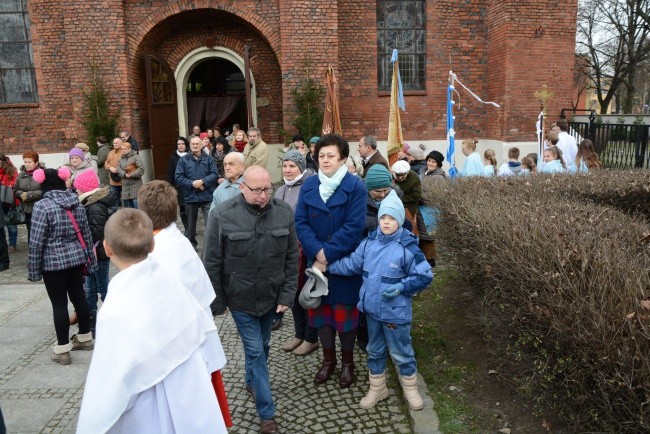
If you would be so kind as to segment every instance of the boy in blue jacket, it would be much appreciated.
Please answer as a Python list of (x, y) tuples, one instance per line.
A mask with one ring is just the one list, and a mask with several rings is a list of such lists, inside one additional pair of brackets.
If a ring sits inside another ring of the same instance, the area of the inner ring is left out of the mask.
[(416, 364), (410, 331), (412, 318), (412, 304), (411, 297), (424, 289), (431, 283), (433, 276), (431, 268), (419, 247), (417, 238), (410, 232), (402, 228), (405, 216), (403, 204), (393, 191), (381, 203), (379, 210), (379, 226), (376, 231), (370, 232), (368, 236), (350, 256), (334, 262), (327, 267), (328, 271), (341, 275), (363, 274), (363, 278), (358, 309), (366, 315), (368, 327), (369, 341), (367, 347), (370, 389), (367, 394), (360, 402), (360, 406), (367, 409), (375, 406), (377, 402), (387, 398), (388, 394), (385, 378), (388, 351), (399, 369), (399, 376), (405, 396), (411, 409), (418, 410), (423, 409), (423, 402), (417, 387)]

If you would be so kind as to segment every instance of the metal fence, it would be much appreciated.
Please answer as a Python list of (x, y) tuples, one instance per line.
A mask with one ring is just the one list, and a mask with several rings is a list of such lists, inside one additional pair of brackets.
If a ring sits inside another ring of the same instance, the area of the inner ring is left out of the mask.
[(595, 122), (595, 116), (590, 116), (590, 122), (569, 122), (570, 134), (574, 136), (579, 144), (581, 140), (588, 139), (592, 141), (601, 161), (605, 167), (620, 169), (643, 168), (650, 169), (650, 125), (624, 124), (603, 124)]

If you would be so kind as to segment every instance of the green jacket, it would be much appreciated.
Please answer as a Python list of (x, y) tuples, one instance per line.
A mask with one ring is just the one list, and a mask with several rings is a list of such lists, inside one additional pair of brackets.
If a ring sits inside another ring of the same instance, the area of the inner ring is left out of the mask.
[(421, 181), (418, 175), (412, 170), (408, 172), (407, 177), (401, 182), (396, 180), (395, 182), (403, 191), (402, 201), (406, 209), (408, 209), (412, 216), (415, 216), (417, 211), (422, 194)]

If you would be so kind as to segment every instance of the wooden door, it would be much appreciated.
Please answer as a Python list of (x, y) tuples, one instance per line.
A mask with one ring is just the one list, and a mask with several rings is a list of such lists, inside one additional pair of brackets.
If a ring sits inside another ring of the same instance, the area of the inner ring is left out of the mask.
[(148, 102), (150, 141), (152, 149), (154, 172), (154, 178), (166, 180), (169, 159), (176, 147), (176, 142), (179, 134), (177, 104), (176, 84), (173, 72), (167, 63), (159, 57), (153, 54), (146, 54), (145, 58)]

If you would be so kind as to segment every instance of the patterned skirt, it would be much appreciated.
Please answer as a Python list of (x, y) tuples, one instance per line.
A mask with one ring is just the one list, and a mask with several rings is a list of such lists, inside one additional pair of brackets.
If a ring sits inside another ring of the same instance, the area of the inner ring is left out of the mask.
[(318, 328), (325, 326), (329, 326), (334, 327), (337, 332), (345, 332), (350, 331), (358, 327), (359, 321), (359, 312), (355, 305), (337, 304), (322, 304), (317, 309), (308, 309), (309, 324), (311, 327)]

